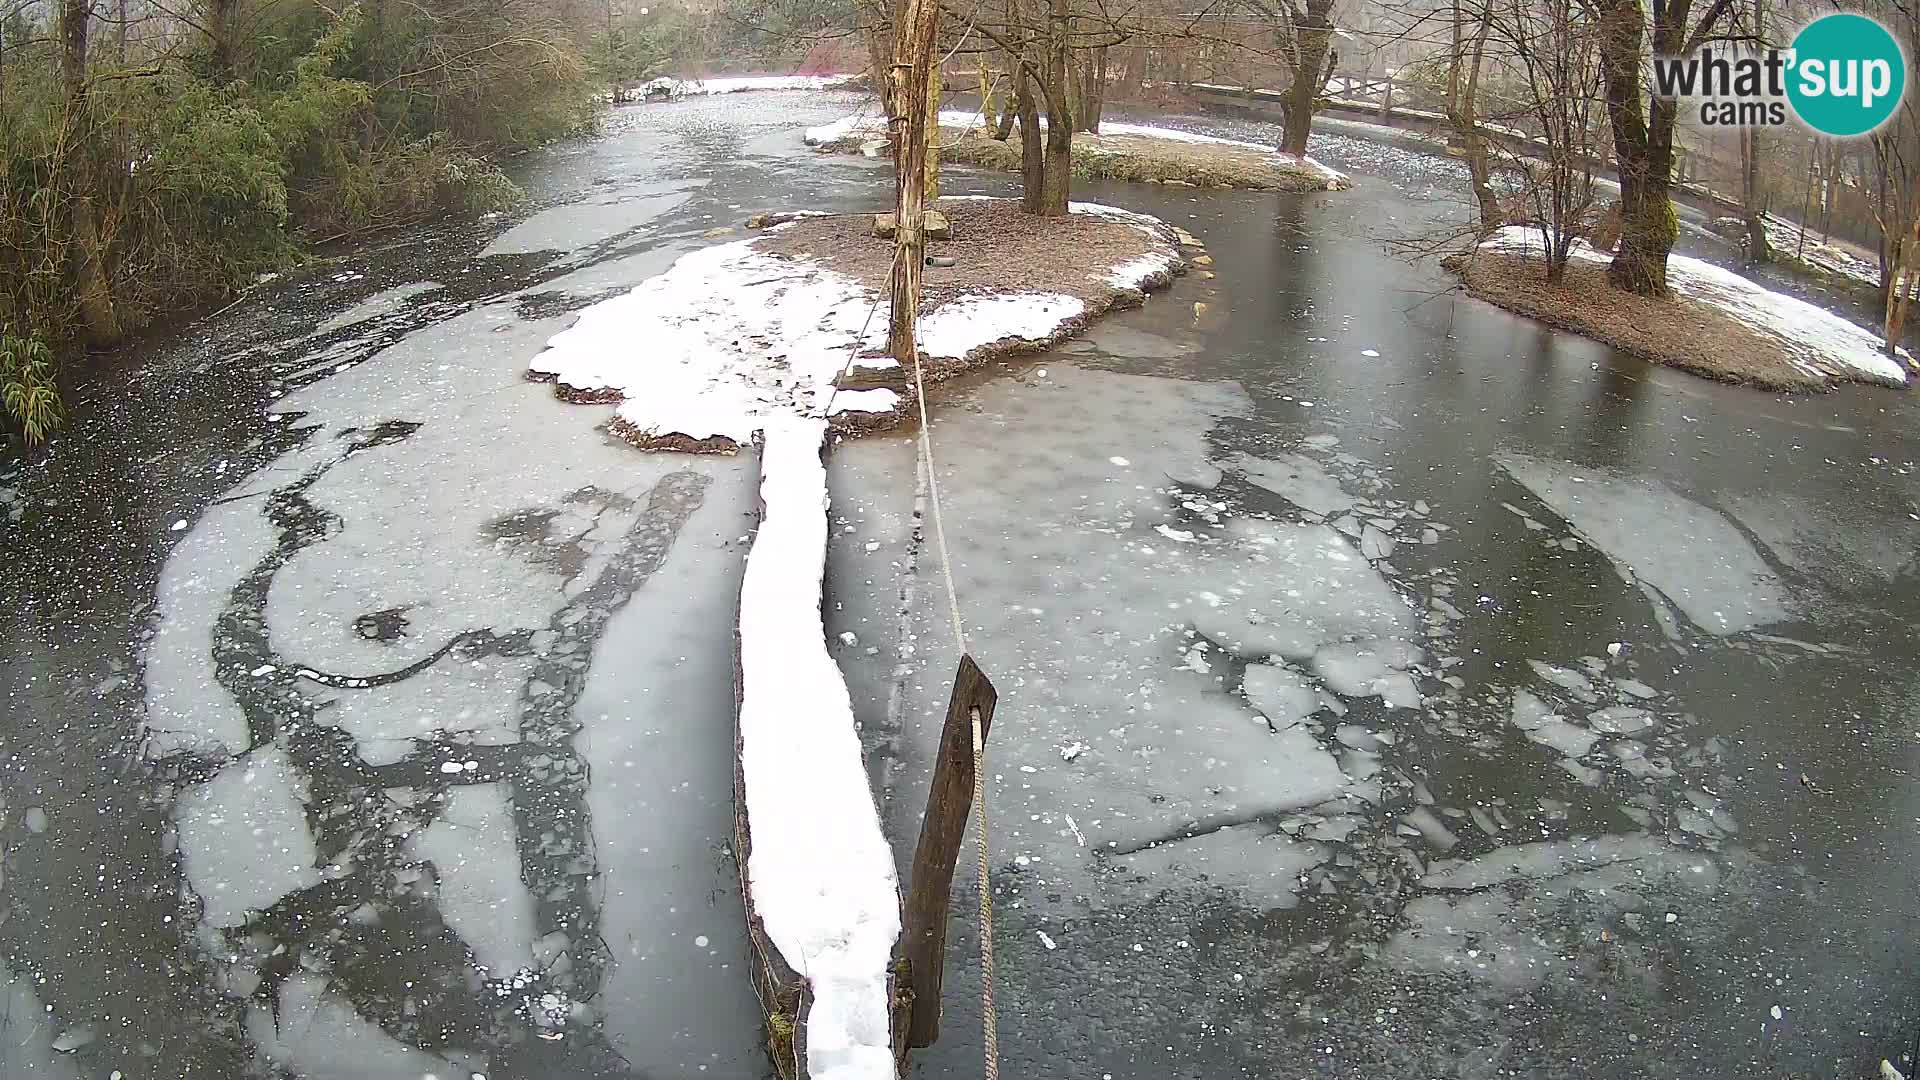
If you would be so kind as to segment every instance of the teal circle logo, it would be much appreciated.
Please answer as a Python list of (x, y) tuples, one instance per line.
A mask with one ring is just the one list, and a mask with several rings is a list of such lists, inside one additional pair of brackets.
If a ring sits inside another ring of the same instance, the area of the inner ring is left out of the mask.
[(1795, 112), (1811, 129), (1829, 136), (1850, 137), (1872, 132), (1885, 122), (1899, 105), (1905, 88), (1906, 60), (1897, 40), (1886, 28), (1872, 18), (1850, 13), (1835, 13), (1814, 20), (1799, 32), (1793, 43), (1793, 69), (1788, 79), (1787, 95)]

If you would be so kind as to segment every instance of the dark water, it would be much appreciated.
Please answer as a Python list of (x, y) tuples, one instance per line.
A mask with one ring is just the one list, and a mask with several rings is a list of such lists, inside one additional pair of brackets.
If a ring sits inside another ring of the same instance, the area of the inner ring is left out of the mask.
[[(1007, 1070), (1037, 1076), (1860, 1076), (1914, 1029), (1915, 759), (1915, 410), (1906, 396), (1867, 389), (1793, 400), (1715, 386), (1635, 362), (1444, 292), (1444, 278), (1385, 255), (1380, 240), (1451, 212), (1442, 168), (1353, 145), (1326, 155), (1372, 176), (1342, 195), (1228, 197), (1119, 186), (1082, 195), (1162, 215), (1203, 238), (1215, 264), (1059, 353), (954, 387), (935, 423), (969, 630), (1006, 703), (995, 731), (1001, 1042)], [(764, 1076), (731, 859), (731, 625), (755, 462), (640, 454), (602, 435), (605, 410), (561, 404), (520, 378), (527, 359), (583, 305), (620, 292), (762, 207), (854, 208), (882, 198), (883, 172), (804, 152), (793, 129), (853, 109), (852, 98), (763, 95), (624, 111), (606, 138), (528, 158), (529, 215), (416, 233), (272, 284), (235, 309), (108, 362), (77, 392), (73, 427), (50, 455), (1, 474), (0, 861), (0, 1075), (69, 1077)], [(927, 552), (914, 543), (912, 444), (880, 438), (837, 449), (828, 615), (862, 706), (898, 849), (915, 835), (928, 729), (953, 658)], [(1296, 727), (1253, 733), (1231, 619), (1296, 610), (1324, 648), (1350, 636), (1411, 652), (1389, 671), (1317, 654), (1310, 676), (1330, 696)], [(922, 1075), (978, 1074), (971, 919), (956, 922), (946, 1038), (919, 1058)], [(1577, 728), (1512, 724), (1521, 690)], [(1389, 708), (1370, 679), (1418, 689), (1418, 707)], [(956, 190), (1008, 191), (1005, 178), (952, 176)], [(1541, 741), (1593, 738), (1572, 756)]]
[[(1448, 211), (1417, 179), (1369, 177), (1349, 193), (1310, 196), (1198, 195), (1126, 187), (1081, 192), (1174, 220), (1205, 241), (1217, 279), (1190, 278), (1063, 351), (958, 391), (934, 425), (970, 647), (1000, 684), (994, 766), (999, 1037), (1006, 1069), (1031, 1076), (1859, 1077), (1908, 1049), (1920, 1018), (1914, 908), (1920, 693), (1915, 674), (1920, 488), (1911, 396), (1861, 388), (1792, 399), (1721, 386), (1648, 365), (1447, 292), (1443, 275), (1395, 260), (1380, 244)], [(912, 505), (878, 478), (912, 472), (911, 445), (843, 447), (843, 494), (915, 599), (907, 669), (867, 671), (871, 716), (897, 843), (911, 842), (953, 653), (932, 550), (913, 541)], [(1394, 709), (1364, 686), (1340, 688), (1297, 728), (1245, 737), (1247, 652), (1222, 637), (1220, 609), (1317, 635), (1324, 651), (1289, 668), (1325, 691), (1344, 674), (1326, 659), (1347, 638), (1414, 650), (1418, 707)], [(976, 1076), (980, 1065), (972, 890), (952, 942), (947, 1036), (921, 1058), (920, 1075)], [(1309, 539), (1328, 531), (1418, 618), (1383, 634), (1363, 589), (1311, 559), (1260, 555), (1261, 529)], [(851, 550), (841, 571), (862, 636), (884, 628), (893, 589)], [(1528, 732), (1515, 721), (1522, 694), (1560, 719)], [(1337, 763), (1349, 786), (1331, 800), (1315, 779)]]

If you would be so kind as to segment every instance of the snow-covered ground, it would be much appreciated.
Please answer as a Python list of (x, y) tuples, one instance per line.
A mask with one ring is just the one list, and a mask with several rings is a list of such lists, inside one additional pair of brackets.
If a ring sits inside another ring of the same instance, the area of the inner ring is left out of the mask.
[[(1677, 296), (1716, 307), (1780, 341), (1791, 364), (1810, 375), (1828, 379), (1838, 372), (1849, 372), (1874, 382), (1904, 386), (1907, 376), (1901, 365), (1882, 351), (1881, 339), (1871, 331), (1810, 303), (1763, 287), (1746, 278), (1702, 260), (1672, 253), (1667, 264), (1667, 284)], [(1525, 226), (1508, 226), (1481, 243), (1482, 249), (1505, 253), (1533, 255), (1545, 250), (1541, 232)], [(1612, 258), (1582, 241), (1575, 241), (1570, 257), (1583, 262), (1603, 264)]]
[(1840, 245), (1816, 240), (1812, 230), (1804, 230), (1797, 224), (1773, 214), (1765, 214), (1763, 218), (1769, 245), (1776, 252), (1794, 255), (1811, 265), (1875, 288), (1879, 288), (1880, 272), (1877, 263)]
[[(747, 239), (696, 251), (625, 295), (590, 307), (531, 362), (531, 371), (577, 395), (622, 399), (617, 416), (642, 438), (673, 435), (746, 444), (776, 415), (824, 418), (845, 413), (889, 413), (903, 405), (900, 395), (887, 388), (835, 391), (834, 380), (857, 359), (866, 368), (893, 367), (891, 359), (860, 356), (884, 348), (887, 326), (884, 297), (851, 278), (813, 263), (763, 254)], [(960, 359), (978, 348), (1013, 338), (1038, 344), (1051, 341), (1087, 310), (1082, 299), (1059, 293), (1025, 292), (960, 298), (930, 311), (921, 322), (921, 347), (931, 358)], [(1179, 257), (1163, 239), (1158, 249), (1115, 266), (1089, 268), (1089, 277), (1115, 288), (1134, 289), (1172, 269)], [(1157, 219), (1095, 204), (1075, 203), (1073, 211), (1130, 223), (1158, 237), (1164, 227)]]
[(888, 324), (877, 295), (851, 278), (809, 263), (764, 255), (748, 239), (695, 251), (625, 295), (584, 309), (577, 323), (552, 338), (530, 367), (576, 393), (622, 397), (619, 417), (641, 436), (680, 434), (696, 440), (721, 439), (747, 444), (775, 412), (820, 417), (847, 411), (889, 412), (900, 404), (898, 395), (887, 389), (833, 392), (833, 381), (858, 353), (883, 347)]
[(846, 74), (810, 76), (766, 76), (677, 79), (663, 76), (644, 85), (643, 91), (664, 87), (674, 97), (722, 94), (749, 91), (772, 90), (812, 90), (833, 89), (861, 79), (860, 75)]
[(790, 967), (808, 980), (814, 998), (806, 1020), (807, 1072), (815, 1080), (893, 1077), (887, 968), (901, 927), (893, 858), (872, 802), (846, 684), (827, 650), (820, 608), (828, 529), (823, 419), (781, 418), (768, 424), (761, 456), (763, 519), (748, 559), (742, 591), (739, 630), (743, 680), (739, 722), (743, 784), (751, 839), (747, 870), (751, 908)]
[[(1076, 144), (1095, 145), (1100, 137), (1116, 136), (1224, 146), (1255, 150), (1281, 161), (1316, 172), (1330, 184), (1346, 184), (1346, 175), (1310, 157), (1282, 153), (1267, 145), (1194, 133), (1167, 127), (1103, 120), (1098, 135), (1076, 135)], [(885, 116), (861, 113), (849, 116), (828, 124), (807, 128), (802, 137), (808, 145), (823, 146), (834, 144), (857, 134), (883, 135), (886, 129)], [(944, 110), (939, 115), (939, 126), (967, 130), (988, 125), (980, 111)]]

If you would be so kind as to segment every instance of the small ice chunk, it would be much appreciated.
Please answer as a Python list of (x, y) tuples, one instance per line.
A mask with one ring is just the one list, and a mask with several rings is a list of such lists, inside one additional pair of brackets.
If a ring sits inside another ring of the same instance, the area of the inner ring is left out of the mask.
[(1635, 679), (1615, 679), (1615, 683), (1621, 691), (1631, 696), (1644, 700), (1657, 696), (1657, 691), (1645, 683)]
[(844, 645), (848, 647), (854, 647), (858, 645), (859, 640), (856, 634), (851, 631), (845, 631), (838, 635), (838, 640)]
[(1065, 762), (1072, 762), (1087, 750), (1086, 744), (1079, 742), (1075, 742), (1059, 748), (1060, 755)]
[(453, 761), (447, 761), (440, 765), (439, 770), (442, 774), (449, 775), (459, 774), (463, 771), (463, 767), (462, 763)]
[(49, 819), (46, 811), (41, 807), (36, 806), (27, 810), (22, 821), (32, 834), (43, 834), (49, 826)]
[(1287, 667), (1267, 662), (1248, 665), (1243, 675), (1242, 691), (1253, 706), (1277, 729), (1288, 728), (1307, 718), (1317, 709), (1318, 701), (1312, 689), (1301, 675)]
[(1378, 358), (1381, 354), (1376, 350), (1369, 348), (1361, 351), (1361, 355), (1364, 357), (1373, 358)]
[(1631, 735), (1643, 731), (1652, 726), (1654, 722), (1652, 716), (1647, 710), (1624, 706), (1618, 706), (1598, 710), (1588, 715), (1587, 722), (1595, 731), (1607, 734)]
[(170, 531), (175, 532), (183, 531), (188, 527), (188, 523), (186, 519), (177, 519), (170, 527)]
[(1122, 467), (1127, 467), (1131, 464), (1128, 458), (1120, 456), (1113, 456), (1108, 459), (1111, 464)]
[(1529, 732), (1547, 721), (1561, 719), (1540, 698), (1529, 690), (1522, 689), (1516, 691), (1512, 700), (1511, 721), (1514, 726)]
[(1156, 531), (1161, 535), (1176, 542), (1185, 543), (1196, 543), (1196, 534), (1187, 530), (1176, 529), (1164, 524), (1156, 525)]
[(1480, 830), (1490, 836), (1497, 836), (1500, 830), (1498, 825), (1487, 811), (1478, 805), (1468, 807), (1468, 812), (1471, 819)]
[(257, 678), (272, 674), (276, 671), (276, 666), (269, 664), (256, 667), (249, 672), (250, 677)]
[(1401, 820), (1415, 829), (1427, 843), (1443, 854), (1449, 851), (1458, 844), (1458, 837), (1427, 807), (1421, 806), (1402, 815)]
[(1050, 951), (1057, 949), (1057, 943), (1047, 934), (1043, 931), (1035, 931), (1044, 948)]
[(1586, 678), (1572, 669), (1549, 664), (1539, 660), (1529, 659), (1528, 664), (1537, 676), (1546, 681), (1562, 687), (1573, 693), (1578, 700), (1590, 702), (1598, 700)]

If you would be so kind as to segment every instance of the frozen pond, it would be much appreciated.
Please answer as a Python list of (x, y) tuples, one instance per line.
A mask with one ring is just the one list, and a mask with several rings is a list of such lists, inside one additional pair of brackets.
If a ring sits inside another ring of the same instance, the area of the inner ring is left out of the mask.
[[(1372, 239), (1414, 227), (1433, 207), (1372, 178), (1347, 195), (1291, 197), (1131, 193), (1126, 205), (1177, 221), (1207, 243), (1218, 278), (1193, 277), (1056, 354), (955, 390), (933, 424), (968, 641), (1001, 692), (990, 751), (998, 921), (1000, 1044), (1008, 1067), (1040, 1076), (1866, 1076), (1913, 1039), (1914, 770), (1920, 759), (1915, 653), (1917, 457), (1910, 397), (1865, 391), (1789, 400), (1713, 385), (1638, 362), (1446, 294), (1439, 274), (1391, 260)], [(954, 654), (932, 541), (915, 541), (912, 443), (899, 439), (842, 447), (839, 510), (850, 529), (829, 583), (861, 645), (842, 654), (863, 692), (878, 780), (902, 859), (914, 835)], [(978, 1075), (977, 940), (966, 916), (950, 940), (949, 1019), (920, 1076)]]
[[(1863, 388), (1792, 402), (1649, 368), (1442, 291), (1440, 274), (1390, 259), (1377, 239), (1444, 211), (1445, 167), (1343, 141), (1323, 155), (1361, 176), (1354, 192), (1297, 197), (1096, 186), (1083, 196), (1163, 216), (1206, 240), (1215, 265), (1064, 349), (942, 391), (934, 424), (968, 637), (1002, 697), (991, 746), (1005, 1067), (1029, 1076), (1860, 1076), (1912, 1034), (1919, 726), (1915, 410), (1907, 397)], [(780, 94), (621, 110), (607, 137), (529, 158), (534, 205), (516, 218), (423, 230), (292, 279), (162, 345), (117, 358), (75, 396), (75, 427), (48, 464), (0, 472), (1, 969), (6, 1077), (759, 1077), (765, 1075), (731, 854), (732, 621), (757, 462), (638, 453), (601, 432), (609, 408), (564, 405), (522, 378), (528, 358), (583, 306), (629, 288), (760, 208), (868, 206), (887, 186), (875, 164), (811, 156), (797, 133), (857, 107), (848, 96)], [(913, 443), (893, 435), (837, 448), (826, 617), (863, 720), (875, 788), (904, 865), (953, 658), (930, 550), (916, 542)], [(978, 1076), (972, 925), (955, 923), (945, 1039), (918, 1057), (920, 1076)], [(1007, 178), (953, 173), (957, 191), (1007, 192)]]

